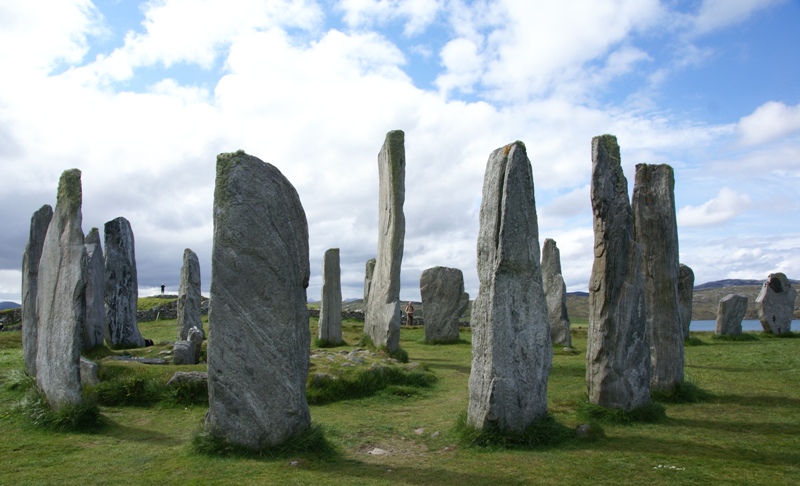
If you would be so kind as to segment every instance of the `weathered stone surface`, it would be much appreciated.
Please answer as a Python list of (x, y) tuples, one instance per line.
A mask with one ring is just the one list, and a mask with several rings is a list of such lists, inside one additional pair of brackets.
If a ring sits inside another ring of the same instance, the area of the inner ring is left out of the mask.
[(191, 383), (203, 383), (207, 385), (208, 377), (207, 372), (199, 372), (195, 371), (191, 372), (187, 372), (177, 371), (165, 385), (169, 387), (175, 387)]
[(81, 356), (79, 361), (80, 371), (80, 380), (82, 385), (87, 386), (97, 386), (100, 382), (98, 374), (99, 367), (96, 363)]
[(532, 169), (523, 142), (516, 142), (491, 152), (485, 172), (480, 213), (477, 266), (480, 285), (479, 293), (473, 305), (472, 320), (472, 365), (469, 384), (468, 424), (479, 429), (493, 425), (503, 430), (518, 433), (547, 414), (547, 386), (553, 353), (540, 267), (540, 255)]
[(651, 359), (651, 389), (670, 391), (684, 380), (684, 334), (679, 312), (678, 280), (679, 272), (679, 249), (674, 194), (674, 170), (668, 165), (637, 164), (633, 193), (632, 208), (634, 219), (635, 240), (640, 246), (644, 260), (645, 294), (648, 335)]
[(627, 190), (627, 181), (622, 171), (619, 147), (613, 135), (603, 135), (592, 139), (592, 169), (591, 198), (595, 239), (594, 248), (594, 260), (589, 288), (589, 328), (586, 356), (586, 376), (588, 399), (592, 404), (629, 411), (650, 404), (650, 352), (647, 333), (642, 252), (634, 237), (633, 218)]
[(37, 301), (39, 266), (46, 234), (54, 212), (50, 205), (44, 205), (32, 215), (29, 236), (23, 256), (22, 265), (22, 303), (21, 308), (22, 338), (24, 361), (28, 374), (32, 377), (36, 377), (36, 361), (38, 332)]
[(565, 346), (571, 347), (570, 321), (567, 313), (566, 296), (566, 288), (561, 269), (560, 252), (554, 240), (547, 238), (544, 242), (542, 252), (541, 270), (548, 313), (552, 343)]
[(746, 296), (735, 294), (728, 294), (720, 300), (717, 314), (715, 334), (720, 335), (742, 335), (742, 321), (745, 315), (747, 308), (748, 300)]
[(111, 346), (130, 347), (141, 347), (145, 345), (144, 340), (139, 331), (136, 319), (136, 312), (138, 297), (138, 282), (134, 244), (134, 237), (129, 221), (121, 216), (106, 223), (104, 228), (105, 238), (105, 294), (106, 321), (105, 338)]
[(364, 308), (366, 308), (369, 296), (369, 292), (371, 287), (372, 280), (374, 273), (376, 263), (376, 259), (374, 258), (367, 260), (365, 270), (364, 293), (364, 299), (363, 297), (364, 304)]
[(322, 275), (323, 283), (321, 293), (319, 328), (319, 339), (331, 343), (342, 343), (342, 299), (339, 248), (326, 250), (323, 259), (323, 270)]
[(82, 334), (82, 345), (84, 350), (89, 350), (103, 343), (106, 316), (104, 300), (105, 282), (105, 262), (100, 240), (98, 228), (92, 228), (86, 237), (85, 242), (87, 254), (87, 281), (85, 298), (86, 312)]
[(376, 346), (385, 346), (392, 353), (399, 348), (401, 313), (399, 300), (400, 284), (400, 271), (404, 248), (405, 220), (403, 209), (405, 194), (405, 163), (404, 132), (396, 130), (388, 133), (378, 156), (379, 184), (379, 204), (377, 257), (365, 309), (365, 320), (364, 331)]
[(310, 416), (304, 390), (309, 367), (310, 339), (306, 294), (310, 274), (307, 220), (296, 190), (277, 168), (241, 151), (218, 155), (214, 201), (214, 229), (208, 351), (209, 408), (205, 424), (206, 431), (229, 442), (252, 448), (258, 448), (281, 443), (310, 427)]
[(63, 405), (81, 403), (80, 352), (82, 338), (81, 334), (85, 315), (86, 257), (82, 227), (82, 206), (81, 172), (76, 169), (64, 171), (59, 181), (57, 203), (45, 237), (39, 266), (38, 291), (37, 296), (38, 324), (36, 367), (37, 385), (44, 393), (50, 406), (56, 409)]
[(791, 286), (785, 274), (781, 273), (772, 273), (764, 283), (760, 292), (756, 299), (756, 307), (760, 321), (765, 333), (782, 334), (791, 332), (791, 324), (797, 293)]
[(200, 267), (199, 260), (195, 252), (188, 248), (185, 248), (183, 256), (183, 264), (181, 269), (179, 289), (179, 294), (177, 302), (177, 338), (180, 340), (187, 340), (188, 332), (191, 328), (195, 327), (203, 332), (203, 324), (201, 318), (201, 309), (202, 301)]
[(680, 264), (679, 267), (678, 284), (679, 306), (679, 314), (682, 327), (684, 340), (690, 338), (690, 326), (692, 318), (693, 294), (693, 290), (695, 277), (692, 269), (688, 265)]
[(469, 304), (469, 294), (464, 291), (463, 273), (460, 269), (437, 266), (423, 271), (420, 278), (420, 291), (425, 314), (424, 323), (425, 341), (430, 343), (458, 341), (459, 336), (459, 319)]
[(193, 358), (194, 364), (199, 362), (202, 350), (202, 345), (204, 338), (203, 331), (195, 327), (191, 327), (187, 333), (187, 339), (192, 345), (193, 354)]
[(196, 360), (194, 352), (194, 346), (189, 340), (177, 340), (173, 346), (173, 361), (175, 365), (191, 365), (196, 364)]

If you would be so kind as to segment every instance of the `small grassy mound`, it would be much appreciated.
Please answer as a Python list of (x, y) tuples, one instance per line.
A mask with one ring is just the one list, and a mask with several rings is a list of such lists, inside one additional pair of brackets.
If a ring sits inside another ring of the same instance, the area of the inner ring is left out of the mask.
[(101, 429), (105, 426), (97, 404), (92, 398), (84, 396), (81, 404), (63, 404), (56, 410), (51, 409), (43, 393), (34, 387), (29, 390), (25, 398), (16, 407), (15, 411), (33, 426), (52, 432), (93, 432)]
[(702, 346), (707, 344), (699, 338), (694, 336), (690, 336), (684, 340), (684, 346)]
[(521, 433), (517, 433), (505, 431), (493, 423), (481, 430), (475, 428), (467, 424), (467, 412), (462, 412), (458, 417), (453, 429), (454, 433), (458, 439), (459, 444), (465, 447), (504, 448), (505, 449), (529, 449), (556, 446), (576, 439), (575, 431), (559, 423), (550, 415), (532, 423)]
[(213, 456), (234, 456), (256, 458), (283, 458), (300, 454), (318, 459), (331, 459), (337, 454), (334, 447), (325, 437), (323, 429), (320, 425), (312, 424), (309, 429), (292, 437), (282, 444), (255, 449), (251, 449), (241, 445), (231, 443), (222, 438), (201, 430), (194, 435), (191, 442), (191, 451), (197, 454)]
[(436, 381), (435, 375), (420, 366), (414, 369), (403, 368), (398, 366), (379, 365), (369, 368), (341, 368), (336, 375), (320, 373), (310, 374), (307, 383), (306, 394), (308, 403), (314, 405), (370, 396), (383, 391), (396, 396), (409, 396), (418, 393), (418, 389), (431, 387)]
[(779, 334), (764, 332), (761, 334), (765, 337), (772, 338), (783, 338), (790, 339), (800, 337), (800, 333), (790, 331), (790, 332)]
[(579, 417), (583, 420), (609, 424), (619, 424), (648, 423), (658, 422), (666, 417), (664, 406), (658, 403), (652, 402), (647, 405), (629, 411), (625, 411), (620, 409), (608, 408), (593, 404), (587, 400), (579, 402), (576, 408)]
[(712, 339), (719, 341), (756, 341), (759, 339), (757, 335), (753, 333), (743, 333), (739, 335), (718, 335), (716, 334), (712, 335)]

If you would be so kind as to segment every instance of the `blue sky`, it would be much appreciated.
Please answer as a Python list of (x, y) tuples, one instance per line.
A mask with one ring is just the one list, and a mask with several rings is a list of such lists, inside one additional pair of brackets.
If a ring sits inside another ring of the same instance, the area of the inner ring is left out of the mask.
[(141, 295), (152, 293), (163, 283), (176, 292), (184, 247), (200, 255), (204, 291), (209, 288), (214, 166), (217, 153), (241, 149), (277, 166), (297, 188), (309, 221), (312, 277), (308, 298), (319, 299), (323, 252), (340, 247), (344, 298), (361, 297), (365, 260), (374, 256), (377, 239), (377, 153), (388, 130), (406, 131), (406, 235), (401, 297), (419, 299), (418, 279), (422, 270), (438, 265), (462, 268), (468, 293), (477, 295), (476, 253), (477, 215), (486, 160), (493, 149), (518, 139), (526, 143), (533, 167), (540, 236), (557, 240), (568, 290), (586, 290), (592, 263), (592, 227), (589, 194), (591, 136), (609, 133), (617, 135), (631, 192), (635, 163), (669, 163), (675, 168), (681, 261), (693, 267), (698, 283), (726, 278), (763, 278), (775, 270), (800, 279), (800, 46), (800, 2), (785, 0), (658, 1), (654, 0), (495, 1), (433, 0), (165, 0), (148, 2), (65, 0), (35, 3), (0, 0), (0, 63), (7, 74), (0, 79), (0, 162), (5, 184), (0, 196), (0, 300), (19, 301), (20, 265), (31, 214), (43, 204), (54, 204), (58, 176), (73, 166), (83, 170), (84, 232), (120, 215), (129, 219), (134, 230)]

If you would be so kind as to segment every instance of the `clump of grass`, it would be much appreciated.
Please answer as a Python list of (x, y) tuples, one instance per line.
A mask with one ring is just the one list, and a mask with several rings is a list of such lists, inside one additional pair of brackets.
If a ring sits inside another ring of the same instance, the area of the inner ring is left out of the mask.
[(399, 347), (396, 351), (390, 352), (385, 346), (381, 346), (377, 351), (378, 353), (387, 357), (392, 358), (396, 360), (401, 363), (409, 363), (409, 356), (407, 352), (403, 349)]
[(315, 338), (312, 345), (316, 348), (330, 348), (342, 346), (346, 346), (347, 344), (344, 340), (337, 342), (325, 340), (319, 338)]
[(694, 336), (690, 336), (684, 340), (684, 346), (701, 346), (707, 344), (699, 338)]
[(790, 331), (786, 333), (776, 334), (769, 332), (764, 332), (761, 334), (765, 337), (774, 338), (788, 338), (788, 339), (800, 337), (800, 333)]
[(366, 333), (362, 333), (359, 337), (357, 344), (358, 347), (367, 348), (375, 348), (374, 344), (370, 336)]
[(114, 406), (140, 406), (145, 407), (154, 405), (160, 402), (170, 400), (168, 390), (154, 378), (143, 376), (127, 376), (123, 375), (108, 381), (101, 381), (95, 388), (98, 402), (103, 405)]
[(31, 425), (52, 432), (92, 432), (101, 429), (104, 425), (97, 403), (91, 398), (84, 396), (82, 402), (78, 404), (63, 404), (55, 410), (51, 409), (43, 393), (34, 387), (16, 407), (16, 412), (27, 420)]
[(207, 382), (182, 382), (175, 386), (169, 388), (165, 399), (169, 403), (180, 405), (208, 405), (208, 389)]
[(322, 404), (374, 395), (383, 390), (395, 395), (406, 396), (417, 393), (417, 389), (431, 387), (436, 381), (435, 375), (423, 368), (410, 370), (394, 366), (378, 366), (368, 369), (362, 369), (344, 370), (338, 375), (317, 374), (309, 376), (306, 391), (306, 397), (309, 404)]
[(665, 409), (661, 404), (653, 402), (638, 408), (628, 411), (612, 408), (608, 408), (593, 404), (587, 400), (579, 402), (577, 409), (578, 416), (583, 420), (611, 424), (619, 424), (648, 423), (656, 422), (666, 417)]
[(35, 378), (28, 375), (26, 371), (22, 369), (11, 369), (6, 375), (4, 381), (4, 387), (8, 390), (22, 392), (30, 389), (35, 386)]
[(672, 390), (651, 390), (651, 398), (659, 402), (676, 404), (683, 403), (696, 403), (706, 401), (712, 396), (704, 390), (703, 390), (689, 380), (686, 380), (676, 385)]
[(330, 459), (336, 455), (336, 449), (325, 437), (323, 428), (317, 424), (312, 424), (307, 430), (292, 437), (282, 444), (261, 447), (256, 449), (252, 449), (239, 444), (229, 442), (223, 438), (201, 430), (193, 436), (190, 447), (193, 453), (212, 456), (233, 456), (259, 458), (281, 458), (299, 454), (312, 456), (321, 459)]
[(514, 449), (527, 449), (556, 446), (576, 439), (575, 431), (559, 423), (549, 414), (543, 418), (532, 423), (522, 433), (510, 432), (502, 429), (495, 423), (491, 423), (482, 430), (476, 429), (467, 423), (467, 412), (462, 412), (458, 417), (454, 426), (453, 431), (461, 445), (467, 447), (480, 447)]
[(722, 341), (754, 341), (758, 340), (757, 334), (752, 333), (743, 333), (739, 335), (720, 335), (714, 334), (711, 339)]

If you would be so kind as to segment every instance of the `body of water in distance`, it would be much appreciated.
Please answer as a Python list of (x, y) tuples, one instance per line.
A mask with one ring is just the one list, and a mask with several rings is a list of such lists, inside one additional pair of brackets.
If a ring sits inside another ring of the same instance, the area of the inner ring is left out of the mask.
[[(693, 320), (690, 325), (690, 331), (707, 332), (715, 332), (716, 328), (716, 320)], [(763, 328), (759, 320), (742, 320), (742, 328), (743, 332), (752, 331), (763, 331)], [(793, 332), (800, 331), (800, 320), (793, 320), (791, 328)]]

